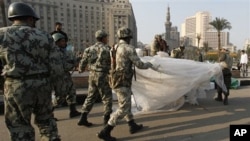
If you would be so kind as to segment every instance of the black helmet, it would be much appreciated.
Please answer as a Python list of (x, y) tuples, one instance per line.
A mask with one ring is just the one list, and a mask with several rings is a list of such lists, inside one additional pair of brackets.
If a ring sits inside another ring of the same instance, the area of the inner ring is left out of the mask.
[(60, 33), (54, 33), (52, 36), (52, 37), (54, 40), (56, 42), (62, 39), (65, 39), (65, 36)]
[(33, 8), (26, 4), (21, 2), (13, 2), (15, 3), (11, 3), (8, 9), (8, 19), (11, 20), (16, 17), (30, 16), (36, 19), (37, 21), (39, 18), (35, 12)]

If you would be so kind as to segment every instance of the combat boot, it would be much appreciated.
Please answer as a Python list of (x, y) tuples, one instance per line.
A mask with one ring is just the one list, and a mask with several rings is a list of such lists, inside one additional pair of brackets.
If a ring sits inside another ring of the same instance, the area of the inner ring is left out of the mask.
[(75, 104), (72, 104), (69, 106), (70, 110), (69, 117), (71, 118), (81, 115), (81, 113), (76, 110), (76, 108)]
[(84, 126), (89, 127), (93, 125), (93, 124), (87, 121), (87, 113), (85, 112), (83, 113), (82, 113), (79, 121), (78, 122), (79, 127), (80, 126)]
[(135, 133), (143, 128), (143, 126), (144, 125), (140, 124), (139, 125), (134, 122), (134, 120), (132, 120), (128, 122), (129, 127), (130, 129), (129, 130), (131, 134)]
[(104, 124), (103, 122), (104, 126), (108, 123), (108, 122), (110, 118), (110, 115), (104, 115)]
[(218, 94), (216, 98), (214, 99), (217, 101), (223, 101), (222, 96), (222, 94)]
[(229, 96), (225, 95), (223, 102), (224, 105), (228, 105), (228, 97)]
[(101, 133), (97, 133), (98, 138), (103, 139), (105, 141), (116, 141), (116, 138), (111, 136), (110, 133), (112, 129), (113, 131), (114, 126), (112, 126), (108, 124), (99, 132)]

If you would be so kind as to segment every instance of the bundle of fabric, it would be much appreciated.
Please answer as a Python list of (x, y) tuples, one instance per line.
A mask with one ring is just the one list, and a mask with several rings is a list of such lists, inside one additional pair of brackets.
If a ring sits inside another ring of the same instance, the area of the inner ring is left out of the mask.
[(164, 110), (165, 111), (172, 111), (177, 110), (184, 105), (185, 102), (187, 101), (192, 104), (198, 104), (197, 99), (199, 97), (205, 97), (207, 90), (211, 89), (210, 79), (213, 77), (218, 85), (222, 87), (225, 91), (226, 89), (223, 81), (223, 77), (220, 64), (218, 63), (213, 64), (193, 61), (184, 59), (177, 59), (166, 57), (163, 52), (159, 52), (155, 57), (148, 56), (140, 57), (143, 61), (152, 63), (156, 69), (150, 69), (144, 70), (140, 69), (136, 69), (136, 81), (133, 81), (132, 89), (134, 96), (132, 96), (132, 109), (135, 114), (156, 112)]

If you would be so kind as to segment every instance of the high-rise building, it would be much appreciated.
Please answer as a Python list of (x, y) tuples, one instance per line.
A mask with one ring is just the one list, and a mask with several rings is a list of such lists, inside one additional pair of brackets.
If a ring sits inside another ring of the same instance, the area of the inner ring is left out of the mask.
[[(189, 46), (202, 47), (204, 42), (208, 42), (209, 47), (210, 47), (216, 50), (218, 47), (218, 35), (217, 31), (213, 30), (212, 29), (211, 25), (208, 23), (212, 21), (212, 19), (209, 12), (203, 11), (205, 12), (198, 12), (193, 16), (186, 18), (184, 23), (182, 24), (181, 28), (181, 37), (185, 37)], [(228, 46), (229, 44), (229, 33), (227, 32), (221, 32), (221, 46)], [(199, 46), (197, 36), (200, 36)]]
[[(117, 29), (123, 26), (128, 27), (133, 30), (133, 38), (130, 44), (136, 45), (137, 39), (137, 31), (136, 22), (131, 3), (127, 0), (4, 0), (7, 14), (7, 9), (11, 2), (15, 2), (22, 1), (32, 6), (40, 17), (40, 19), (37, 23), (37, 27), (42, 29), (48, 32), (52, 32), (55, 26), (55, 22), (61, 22), (63, 25), (63, 29), (68, 35), (70, 40), (69, 41), (74, 47), (74, 51), (83, 51), (87, 47), (95, 43), (95, 32), (100, 29), (104, 30), (109, 33), (109, 44), (112, 45), (116, 43), (117, 39), (116, 35)], [(0, 28), (3, 23), (0, 19)], [(12, 24), (8, 20), (8, 25)]]
[(166, 19), (165, 26), (165, 39), (168, 45), (170, 50), (179, 46), (179, 45), (180, 40), (179, 42), (180, 33), (178, 31), (178, 30), (177, 26), (172, 27), (172, 23), (170, 19), (170, 7), (168, 7)]

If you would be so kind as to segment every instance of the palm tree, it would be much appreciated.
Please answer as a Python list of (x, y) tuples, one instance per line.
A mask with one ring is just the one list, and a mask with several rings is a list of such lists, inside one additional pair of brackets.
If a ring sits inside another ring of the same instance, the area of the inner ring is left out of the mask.
[(211, 21), (213, 22), (208, 23), (217, 30), (218, 36), (218, 55), (219, 57), (221, 46), (221, 37), (220, 39), (221, 35), (221, 31), (226, 30), (224, 29), (229, 29), (229, 31), (232, 27), (231, 28), (231, 23), (226, 20), (227, 19), (221, 18), (216, 17), (215, 20)]
[(5, 11), (5, 7), (4, 0), (0, 0), (0, 6), (3, 19), (3, 22), (4, 26), (7, 26), (6, 16)]

